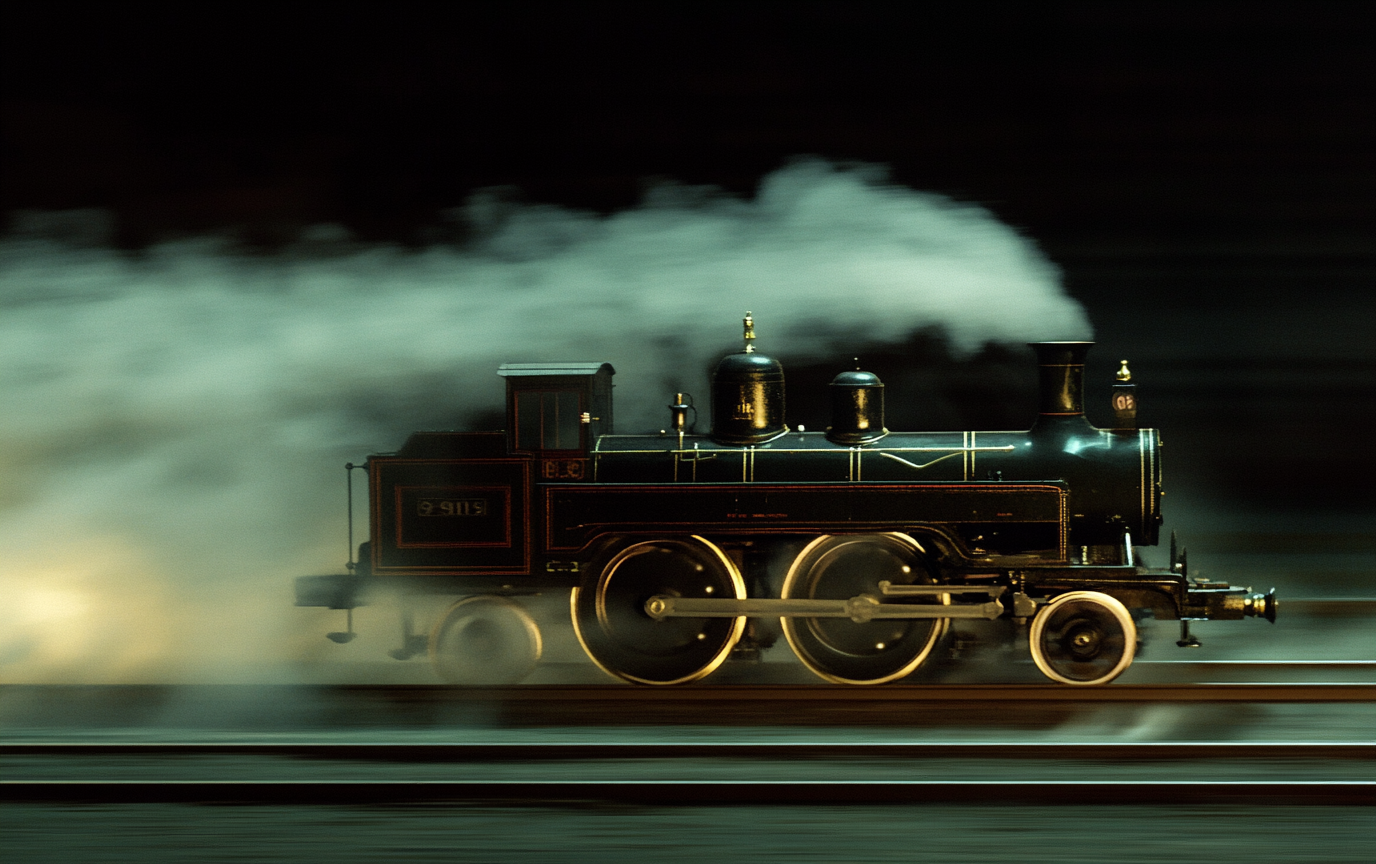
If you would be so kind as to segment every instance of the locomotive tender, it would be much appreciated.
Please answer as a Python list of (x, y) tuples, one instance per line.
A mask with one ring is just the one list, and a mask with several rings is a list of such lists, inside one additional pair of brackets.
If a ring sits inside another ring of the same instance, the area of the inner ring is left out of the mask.
[(1040, 413), (1028, 432), (891, 432), (884, 426), (884, 384), (868, 371), (843, 371), (831, 382), (832, 425), (822, 433), (785, 423), (784, 374), (779, 362), (754, 350), (753, 318), (746, 313), (743, 351), (722, 358), (712, 380), (710, 435), (692, 434), (682, 393), (670, 406), (670, 426), (656, 435), (613, 435), (611, 365), (603, 363), (505, 364), (507, 429), (494, 433), (416, 432), (398, 452), (368, 457), (370, 534), (349, 574), (297, 579), (297, 604), (353, 610), (375, 588), (458, 596), (426, 636), (413, 634), (405, 617), (399, 660), (427, 650), (441, 678), (456, 683), (515, 683), (531, 671), (542, 653), (542, 634), (521, 597), (568, 590), (573, 631), (589, 657), (610, 675), (640, 684), (679, 684), (706, 677), (730, 657), (757, 655), (761, 642), (749, 618), (776, 618), (800, 662), (828, 682), (876, 685), (904, 678), (927, 660), (952, 619), (1009, 619), (1029, 627), (1029, 644), (1035, 665), (1053, 681), (1083, 685), (1106, 684), (1131, 665), (1138, 640), (1134, 615), (1182, 621), (1181, 646), (1191, 645), (1189, 620), (1275, 617), (1276, 596), (1191, 578), (1172, 537), (1169, 568), (1142, 567), (1133, 546), (1157, 544), (1161, 520), (1161, 441), (1157, 430), (1136, 428), (1135, 401), (1125, 360), (1114, 389), (1115, 429), (1096, 429), (1084, 416), (1082, 389), (1087, 342), (1034, 342), (1040, 374)]

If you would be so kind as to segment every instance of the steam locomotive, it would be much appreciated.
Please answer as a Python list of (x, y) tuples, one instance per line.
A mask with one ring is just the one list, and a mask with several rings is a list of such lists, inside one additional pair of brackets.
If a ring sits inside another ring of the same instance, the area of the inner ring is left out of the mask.
[(693, 434), (682, 393), (669, 406), (668, 424), (658, 435), (613, 434), (612, 367), (605, 363), (504, 363), (507, 425), (502, 433), (417, 432), (396, 452), (367, 459), (370, 535), (350, 573), (297, 579), (297, 604), (350, 610), (349, 632), (329, 634), (337, 642), (352, 638), (352, 611), (377, 587), (457, 597), (425, 636), (405, 622), (399, 659), (427, 651), (441, 679), (457, 683), (515, 683), (531, 672), (542, 654), (542, 632), (523, 598), (568, 591), (573, 632), (590, 659), (610, 675), (641, 685), (673, 685), (705, 678), (731, 657), (758, 654), (761, 622), (776, 620), (801, 663), (827, 682), (861, 685), (901, 680), (927, 661), (953, 619), (1009, 620), (1025, 628), (1035, 666), (1053, 681), (1074, 685), (1104, 685), (1129, 668), (1138, 642), (1136, 621), (1145, 616), (1182, 622), (1181, 645), (1195, 644), (1189, 621), (1276, 616), (1275, 595), (1192, 578), (1172, 536), (1168, 568), (1142, 567), (1134, 547), (1159, 543), (1162, 445), (1157, 430), (1137, 428), (1134, 385), (1124, 360), (1114, 387), (1115, 429), (1095, 429), (1084, 416), (1082, 388), (1088, 342), (1034, 342), (1040, 377), (1040, 414), (1027, 432), (889, 432), (884, 421), (884, 384), (869, 371), (843, 371), (829, 384), (833, 419), (824, 433), (786, 424), (783, 368), (756, 349), (753, 317), (746, 313), (743, 349), (720, 360), (711, 383), (711, 434)]

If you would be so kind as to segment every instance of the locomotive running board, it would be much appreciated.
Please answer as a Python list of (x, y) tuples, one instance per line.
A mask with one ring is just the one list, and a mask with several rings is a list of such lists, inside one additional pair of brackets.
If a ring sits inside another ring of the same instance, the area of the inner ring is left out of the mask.
[(858, 623), (881, 619), (916, 619), (965, 618), (995, 620), (1005, 612), (1005, 607), (995, 599), (1006, 591), (1005, 587), (930, 586), (880, 584), (885, 596), (927, 596), (947, 598), (952, 594), (984, 594), (992, 599), (982, 604), (926, 605), (885, 604), (876, 596), (865, 594), (843, 600), (793, 599), (708, 599), (675, 597), (656, 595), (645, 602), (645, 613), (657, 620), (679, 617), (704, 618), (726, 618), (744, 616), (771, 617), (848, 618)]

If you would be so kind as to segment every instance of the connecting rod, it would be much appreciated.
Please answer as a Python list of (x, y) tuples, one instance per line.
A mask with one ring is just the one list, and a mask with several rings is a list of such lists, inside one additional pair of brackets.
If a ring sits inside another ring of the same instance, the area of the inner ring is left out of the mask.
[(723, 599), (689, 598), (656, 595), (645, 602), (645, 613), (656, 620), (680, 617), (706, 618), (750, 616), (771, 617), (848, 618), (858, 623), (881, 619), (913, 619), (972, 618), (994, 620), (1004, 613), (1004, 606), (995, 599), (1005, 591), (1004, 587), (892, 586), (885, 583), (880, 585), (886, 596), (917, 596), (948, 597), (952, 594), (984, 594), (990, 598), (987, 602), (963, 604), (914, 604), (884, 603), (880, 597), (864, 593), (848, 599)]

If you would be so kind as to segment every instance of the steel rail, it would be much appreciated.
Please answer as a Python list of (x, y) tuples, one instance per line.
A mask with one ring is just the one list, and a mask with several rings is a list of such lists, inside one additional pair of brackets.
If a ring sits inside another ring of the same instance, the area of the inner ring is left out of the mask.
[[(617, 683), (481, 686), (457, 686), (437, 684), (396, 684), (292, 685), (277, 684), (181, 685), (0, 685), (0, 709), (8, 702), (20, 707), (36, 697), (43, 701), (70, 699), (75, 704), (114, 700), (127, 704), (156, 705), (175, 693), (232, 701), (243, 698), (272, 705), (277, 698), (338, 699), (401, 703), (538, 703), (542, 702), (735, 703), (980, 703), (1375, 703), (1376, 682), (1292, 683), (1235, 682), (1114, 684), (1082, 687), (1051, 683), (984, 684), (896, 683), (871, 687), (817, 683), (800, 684), (696, 684), (666, 687), (649, 687)], [(1142, 661), (1142, 665), (1178, 669), (1196, 663), (1201, 668), (1261, 669), (1274, 661)], [(1355, 669), (1376, 668), (1370, 661), (1275, 661), (1275, 668), (1314, 668)]]
[(1182, 703), (1210, 702), (1289, 703), (1376, 703), (1376, 683), (1318, 683), (1118, 684), (1088, 688), (1055, 684), (895, 684), (873, 687), (823, 684), (720, 685), (704, 684), (670, 687), (642, 687), (630, 685), (516, 685), (492, 687), (429, 685), (344, 685), (335, 689), (343, 695), (375, 695), (397, 700), (451, 701), (510, 703), (533, 702), (579, 702), (702, 703), (707, 702), (806, 703), (829, 702), (878, 703), (912, 702), (933, 703)]
[(1186, 668), (1216, 668), (1298, 670), (1343, 670), (1376, 671), (1376, 661), (1369, 660), (1244, 660), (1135, 660), (1131, 668), (1146, 666)]
[(743, 760), (850, 759), (919, 760), (950, 759), (1139, 761), (1204, 760), (1376, 760), (1376, 742), (936, 742), (797, 742), (488, 742), (466, 743), (275, 742), (51, 742), (0, 743), (0, 757), (69, 757), (139, 756), (181, 758), (196, 756), (262, 756), (321, 760), (435, 763), (720, 758)]
[(1376, 782), (1346, 781), (964, 781), (516, 781), (0, 781), (0, 802), (233, 804), (248, 805), (383, 805), (461, 803), (537, 806), (603, 801), (643, 805), (806, 804), (989, 803), (1180, 805), (1232, 803), (1284, 805), (1376, 805)]

